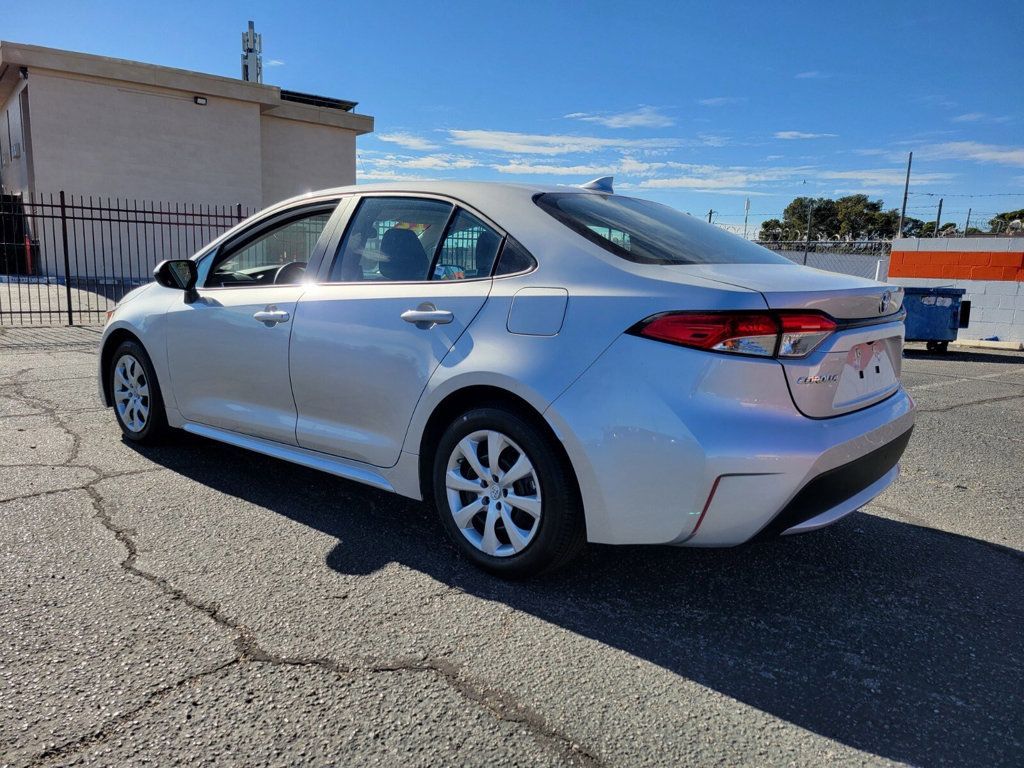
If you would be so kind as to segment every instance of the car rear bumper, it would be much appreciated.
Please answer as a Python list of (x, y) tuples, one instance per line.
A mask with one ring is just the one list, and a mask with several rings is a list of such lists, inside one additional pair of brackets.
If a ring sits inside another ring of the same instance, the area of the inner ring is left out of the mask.
[(633, 337), (622, 337), (546, 411), (546, 416), (563, 441), (580, 481), (590, 541), (615, 544), (661, 543), (694, 546), (733, 546), (757, 537), (804, 532), (827, 525), (869, 501), (893, 481), (914, 420), (914, 403), (902, 388), (881, 403), (830, 419), (811, 419), (799, 413), (792, 402), (781, 365), (772, 360), (712, 354)]
[(913, 427), (893, 440), (846, 464), (826, 471), (810, 480), (790, 501), (754, 538), (763, 539), (812, 531), (827, 526), (864, 505), (885, 490), (898, 476), (898, 463), (909, 441)]

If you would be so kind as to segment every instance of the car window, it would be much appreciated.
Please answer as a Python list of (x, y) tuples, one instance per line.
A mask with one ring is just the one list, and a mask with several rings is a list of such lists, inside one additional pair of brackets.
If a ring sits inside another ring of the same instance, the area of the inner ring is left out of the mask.
[(630, 261), (649, 264), (750, 263), (778, 263), (792, 265), (790, 260), (738, 236), (700, 221), (692, 216), (658, 203), (617, 195), (604, 195), (589, 193), (546, 193), (538, 196), (535, 201), (541, 208), (571, 229), (614, 254)]
[(510, 236), (508, 236), (499, 258), (498, 264), (494, 272), (495, 276), (503, 276), (528, 271), (536, 266), (536, 262), (530, 253), (520, 243)]
[(460, 210), (456, 215), (443, 241), (431, 279), (436, 280), (456, 280), (489, 276), (496, 256), (501, 245), (501, 236), (494, 230), (468, 211)]
[(332, 265), (329, 277), (330, 282), (389, 281), (425, 281), (439, 241), (453, 210), (452, 204), (437, 200), (405, 197), (367, 197), (362, 200), (347, 228)]
[(234, 247), (229, 246), (225, 253), (217, 255), (204, 285), (208, 287), (250, 286), (255, 285), (293, 283), (299, 282), (309, 259), (331, 215), (331, 211), (321, 210), (301, 215)]

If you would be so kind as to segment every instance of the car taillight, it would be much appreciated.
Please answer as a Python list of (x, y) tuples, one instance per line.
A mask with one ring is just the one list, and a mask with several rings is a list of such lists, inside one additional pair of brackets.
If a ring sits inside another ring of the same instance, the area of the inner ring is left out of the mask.
[(712, 351), (769, 357), (804, 357), (819, 346), (836, 328), (836, 323), (825, 314), (809, 312), (756, 312), (669, 312), (648, 318), (629, 330), (633, 334), (684, 346)]
[(781, 326), (780, 341), (777, 353), (778, 357), (790, 357), (797, 358), (806, 356), (819, 346), (825, 339), (835, 331), (837, 324), (832, 318), (820, 313), (783, 312), (778, 314)]

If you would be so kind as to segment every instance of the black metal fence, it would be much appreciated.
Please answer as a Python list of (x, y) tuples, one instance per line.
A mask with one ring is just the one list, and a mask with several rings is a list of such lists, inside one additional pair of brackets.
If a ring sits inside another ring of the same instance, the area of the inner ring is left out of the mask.
[(255, 210), (238, 205), (212, 205), (159, 202), (67, 195), (63, 191), (56, 195), (42, 194), (28, 199), (12, 196), (0, 197), (0, 325), (93, 324), (105, 322), (105, 312), (129, 291), (151, 280), (153, 267), (163, 259), (187, 257)]

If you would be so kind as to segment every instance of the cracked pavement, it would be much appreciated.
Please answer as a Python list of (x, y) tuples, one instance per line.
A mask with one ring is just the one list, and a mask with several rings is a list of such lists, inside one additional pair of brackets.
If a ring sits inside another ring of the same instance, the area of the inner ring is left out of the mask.
[(730, 550), (591, 547), (580, 563), (545, 579), (512, 585), (483, 575), (459, 559), (427, 506), (185, 434), (159, 449), (136, 449), (123, 442), (112, 415), (96, 402), (94, 330), (56, 328), (20, 336), (17, 328), (0, 331), (0, 766), (142, 763), (492, 765), (822, 764), (1013, 765), (1024, 761), (1024, 354), (908, 352), (903, 375), (921, 411), (899, 482), (861, 512), (822, 532)]

